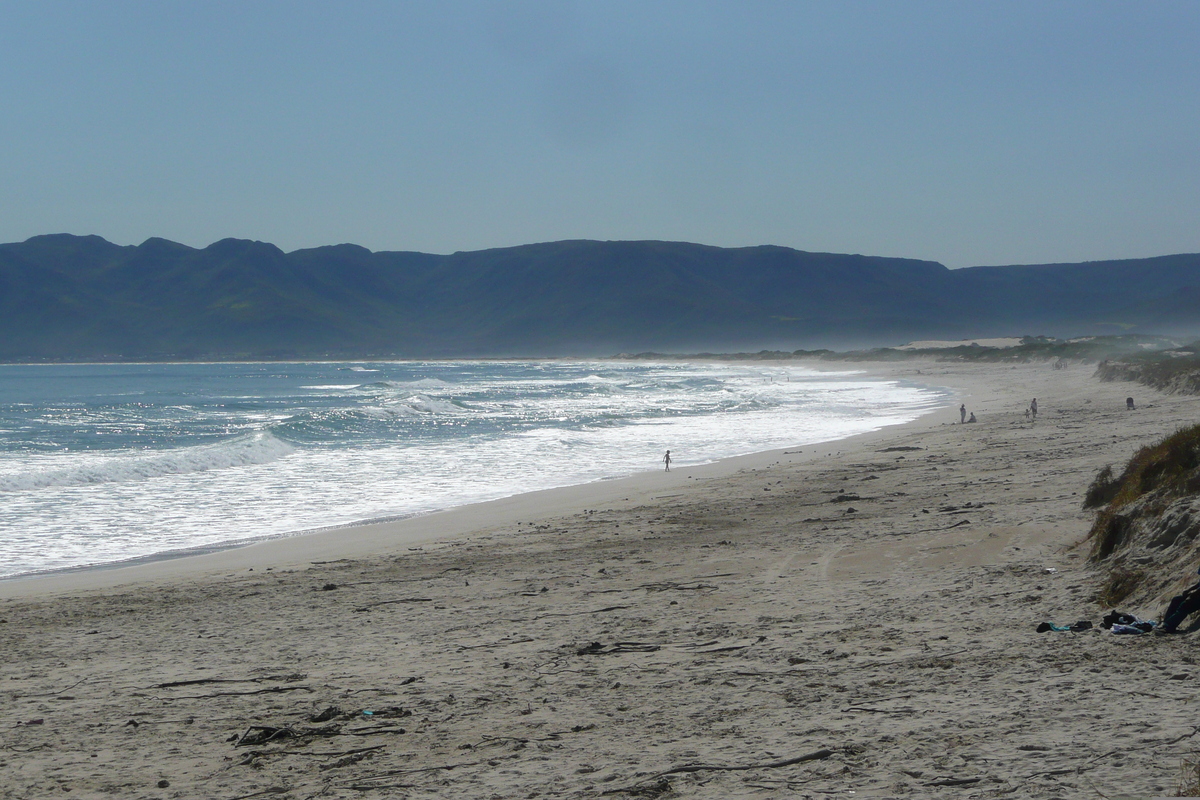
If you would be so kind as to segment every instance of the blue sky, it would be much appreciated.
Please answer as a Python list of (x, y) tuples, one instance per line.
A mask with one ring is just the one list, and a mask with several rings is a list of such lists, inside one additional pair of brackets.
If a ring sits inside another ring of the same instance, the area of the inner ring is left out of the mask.
[(57, 232), (96, 234), (123, 245), (158, 236), (200, 247), (229, 236), (271, 241), (286, 250), (351, 241), (376, 250), (450, 252), (571, 238), (684, 240), (724, 246), (775, 244), (810, 250), (928, 258), (951, 266), (1076, 261), (1200, 251), (1200, 3), (1192, 2), (574, 2), (75, 2), (4, 0), (0, 10), (0, 242)]

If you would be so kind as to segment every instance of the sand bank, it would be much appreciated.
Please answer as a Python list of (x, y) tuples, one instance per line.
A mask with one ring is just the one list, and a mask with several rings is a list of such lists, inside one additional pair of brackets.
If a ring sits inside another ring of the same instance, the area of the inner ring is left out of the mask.
[[(1037, 622), (1099, 618), (1094, 574), (1076, 547), (1090, 521), (1078, 501), (1095, 471), (1196, 416), (1200, 401), (1093, 381), (1088, 367), (906, 364), (885, 368), (895, 375), (953, 387), (981, 422), (963, 427), (952, 410), (854, 440), (515, 498), (419, 519), (274, 541), (194, 558), (3, 584), (0, 612), (6, 716), (0, 759), (0, 796), (147, 797), (562, 797), (637, 796), (748, 797), (786, 795), (1082, 797), (1161, 794), (1174, 789), (1179, 760), (1198, 748), (1190, 705), (1199, 678), (1190, 638), (1033, 633)], [(1042, 413), (1032, 422), (1021, 412), (1036, 395)], [(1125, 395), (1138, 396), (1138, 412), (1124, 410)]]

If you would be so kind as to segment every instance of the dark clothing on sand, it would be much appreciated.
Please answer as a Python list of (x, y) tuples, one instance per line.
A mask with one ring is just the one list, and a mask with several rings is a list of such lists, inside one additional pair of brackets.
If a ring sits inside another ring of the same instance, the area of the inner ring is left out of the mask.
[(1161, 628), (1166, 631), (1171, 632), (1176, 630), (1188, 616), (1200, 609), (1200, 582), (1172, 598), (1162, 618)]

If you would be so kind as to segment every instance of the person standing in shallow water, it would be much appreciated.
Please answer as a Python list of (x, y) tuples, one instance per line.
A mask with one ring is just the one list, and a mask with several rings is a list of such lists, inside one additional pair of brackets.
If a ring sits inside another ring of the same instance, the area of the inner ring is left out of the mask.
[(665, 471), (670, 471), (671, 457), (670, 452), (668, 449), (663, 457), (663, 461), (665, 465)]

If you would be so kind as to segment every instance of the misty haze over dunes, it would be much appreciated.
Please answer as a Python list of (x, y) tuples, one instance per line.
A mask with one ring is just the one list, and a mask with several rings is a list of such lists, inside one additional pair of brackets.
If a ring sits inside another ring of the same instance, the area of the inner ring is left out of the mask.
[(117, 246), (100, 237), (57, 234), (0, 246), (0, 358), (7, 360), (214, 358), (585, 356), (652, 350), (680, 352), (893, 345), (913, 339), (1035, 335), (1067, 336), (1137, 332), (1193, 335), (1200, 331), (1200, 254), (1069, 264), (980, 267), (951, 270), (933, 261), (809, 252), (774, 246), (723, 248), (678, 242), (573, 240), (441, 255), (407, 252), (373, 252), (350, 243), (285, 253), (270, 243), (227, 238), (200, 250), (155, 237), (138, 246)]

